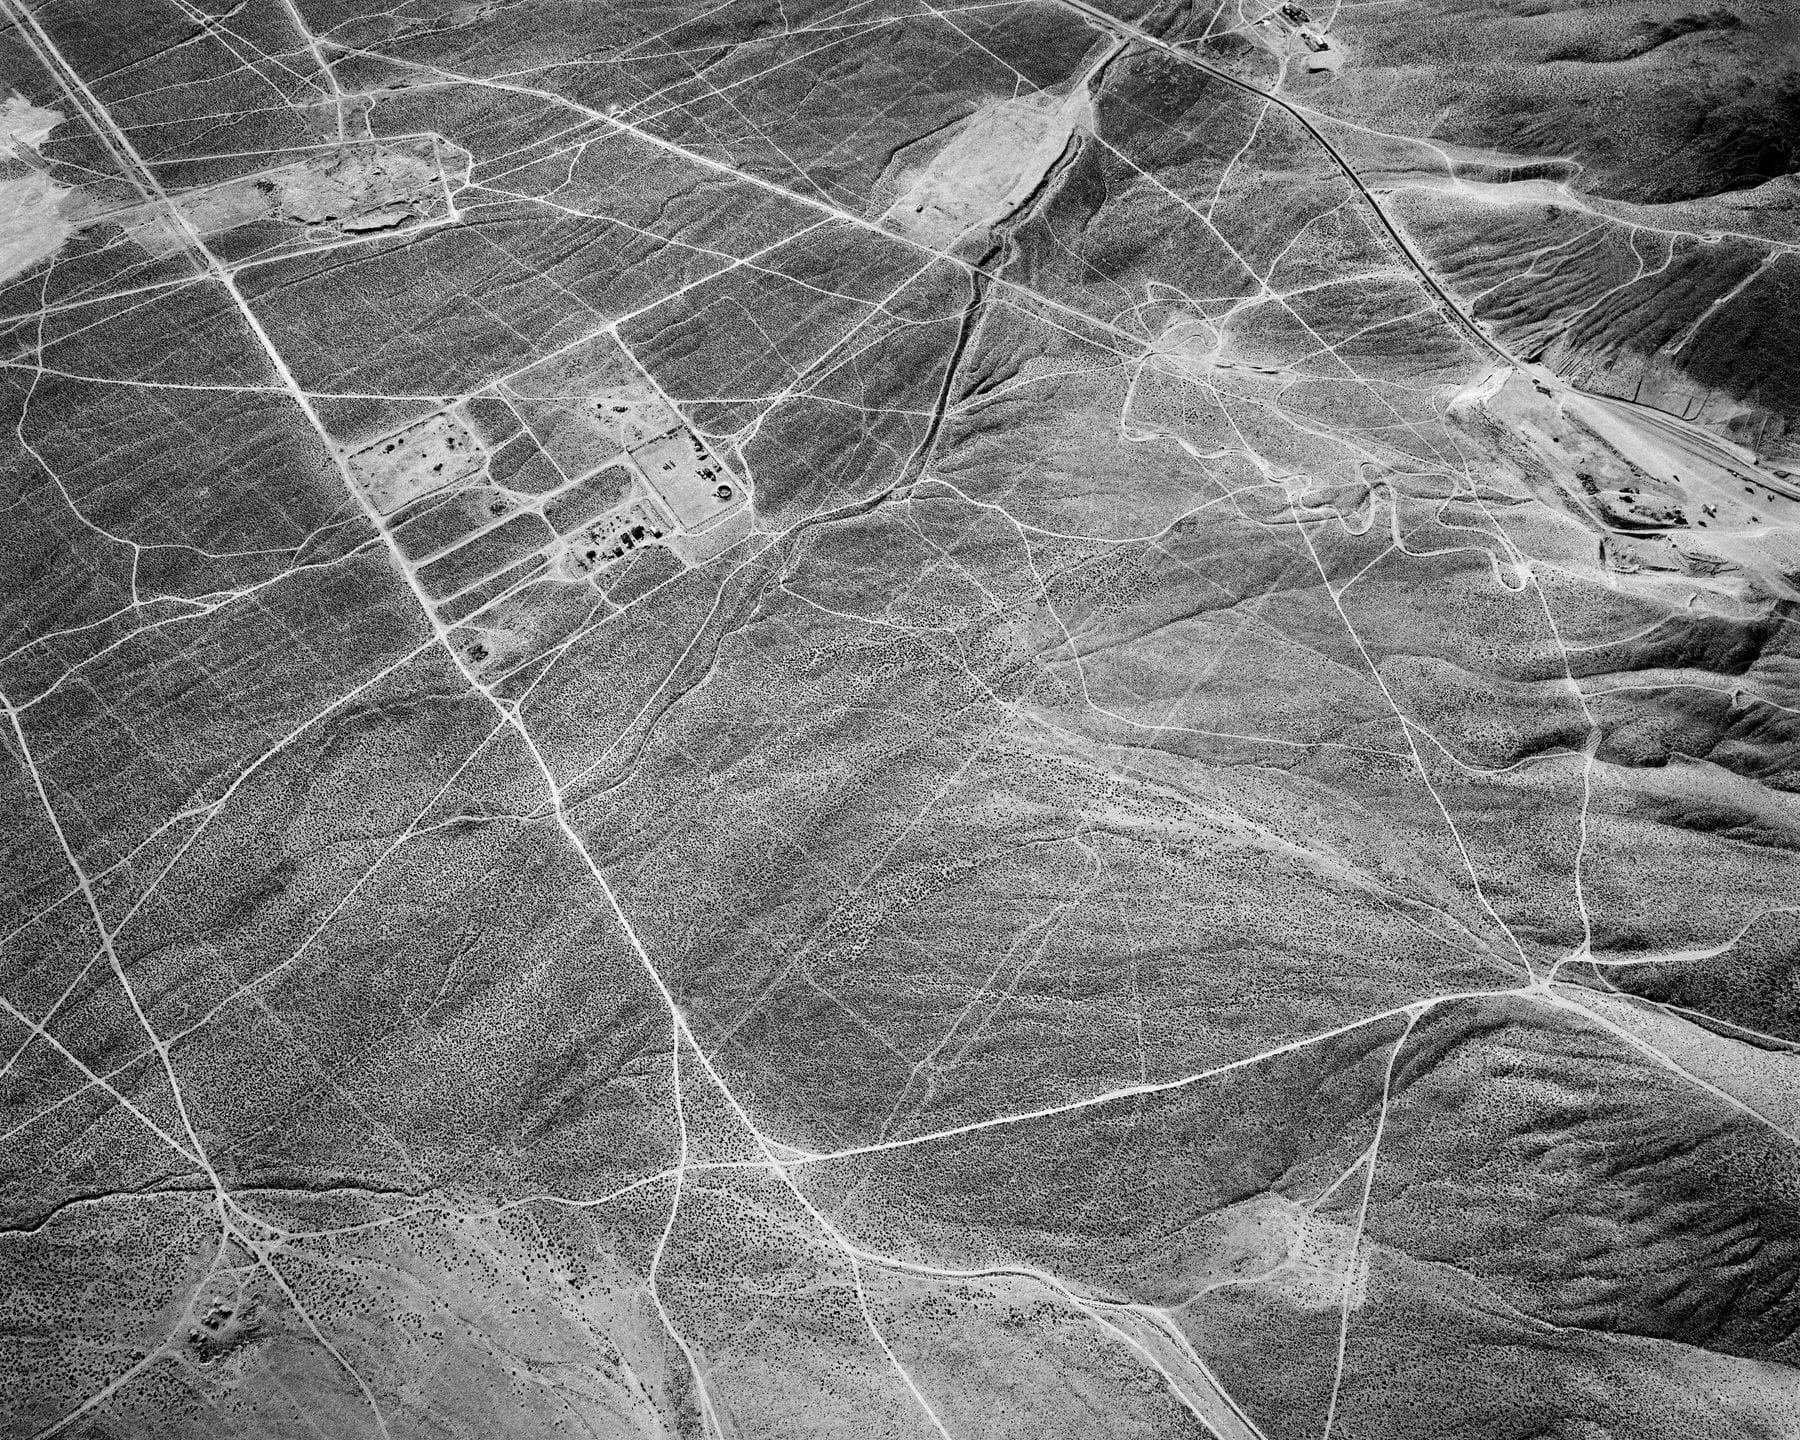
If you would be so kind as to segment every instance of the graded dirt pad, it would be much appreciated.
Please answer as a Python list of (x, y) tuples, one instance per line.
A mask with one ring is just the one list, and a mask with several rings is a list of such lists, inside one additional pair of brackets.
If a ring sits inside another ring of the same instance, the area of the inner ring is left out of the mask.
[(1080, 128), (1092, 122), (1086, 92), (1065, 96), (1045, 94), (987, 103), (970, 116), (934, 155), (902, 172), (903, 191), (882, 218), (898, 232), (932, 245), (943, 245), (1002, 220), (1030, 198)]
[(1793, 151), (1793, 7), (1775, 0), (1191, 5), (1043, 0), (980, 7), (340, 3), (136, 7), (7, 0), (0, 60), (0, 1142), (0, 1436), (752, 1440), (1745, 1440), (1800, 1432), (1800, 206)]
[(745, 502), (742, 481), (686, 427), (646, 441), (631, 450), (631, 458), (684, 530), (700, 532)]
[(61, 209), (69, 192), (30, 160), (64, 118), (60, 112), (35, 106), (23, 96), (13, 95), (0, 102), (0, 281), (27, 271), (59, 250), (72, 230)]
[(18, 175), (0, 176), (0, 280), (25, 272), (57, 253), (71, 231), (59, 208), (66, 192), (43, 173), (34, 169)]
[(480, 473), (486, 456), (471, 432), (449, 414), (439, 414), (353, 454), (347, 463), (352, 480), (381, 514), (392, 514), (422, 496), (465, 482)]
[(507, 379), (502, 393), (564, 476), (577, 479), (622, 454), (627, 448), (669, 431), (682, 423), (661, 399), (647, 376), (612, 335), (601, 333)]
[(640, 492), (564, 537), (560, 559), (561, 573), (568, 578), (584, 578), (637, 550), (665, 539), (674, 529), (661, 509)]
[(87, 197), (81, 213), (85, 219), (119, 224), (129, 236), (153, 254), (175, 253), (191, 243), (191, 236), (212, 237), (263, 221), (316, 234), (358, 235), (389, 232), (444, 213), (449, 205), (450, 161), (465, 163), (467, 157), (433, 137), (392, 143), (367, 142), (312, 149), (292, 159), (229, 181), (186, 189), (171, 187), (172, 210), (154, 203), (114, 205), (98, 195)]

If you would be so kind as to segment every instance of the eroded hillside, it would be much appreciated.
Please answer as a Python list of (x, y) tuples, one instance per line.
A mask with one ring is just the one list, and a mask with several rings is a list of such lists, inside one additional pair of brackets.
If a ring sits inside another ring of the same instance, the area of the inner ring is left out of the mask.
[(0, 876), (2, 1430), (22, 1436), (1180, 1437), (1300, 1440), (1784, 1435), (1799, 1413), (1800, 502), (1792, 14), (1783, 4), (1152, 5), (1039, 0), (985, 6), (270, 0), (224, 5), (0, 2), (0, 298), (5, 339), (0, 629), (7, 862)]

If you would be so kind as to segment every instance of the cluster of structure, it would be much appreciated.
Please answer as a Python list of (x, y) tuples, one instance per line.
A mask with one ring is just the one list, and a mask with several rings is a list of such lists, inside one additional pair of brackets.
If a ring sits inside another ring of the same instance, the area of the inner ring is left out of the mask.
[(565, 538), (560, 560), (561, 573), (570, 578), (583, 578), (623, 557), (633, 550), (663, 540), (669, 532), (668, 521), (646, 496), (639, 496), (606, 513), (573, 536)]
[(1255, 23), (1265, 27), (1272, 27), (1277, 33), (1285, 31), (1296, 37), (1313, 58), (1308, 61), (1308, 69), (1334, 68), (1338, 58), (1333, 51), (1332, 42), (1315, 23), (1312, 14), (1298, 4), (1287, 3), (1265, 15)]
[[(520, 648), (519, 633), (546, 629), (545, 615), (569, 609), (556, 592), (584, 582), (605, 589), (605, 572), (636, 552), (704, 534), (746, 504), (745, 487), (732, 470), (642, 375), (592, 391), (593, 374), (575, 378), (565, 372), (532, 378), (529, 371), (446, 410), (430, 414), (359, 449), (344, 461), (352, 485), (368, 503), (414, 585), (447, 628), (471, 638), (458, 652), (470, 669), (483, 670)], [(571, 379), (585, 379), (587, 393), (570, 395)]]
[(706, 528), (737, 503), (737, 487), (729, 471), (688, 427), (679, 425), (628, 452), (647, 482), (654, 488), (683, 528), (695, 532)]

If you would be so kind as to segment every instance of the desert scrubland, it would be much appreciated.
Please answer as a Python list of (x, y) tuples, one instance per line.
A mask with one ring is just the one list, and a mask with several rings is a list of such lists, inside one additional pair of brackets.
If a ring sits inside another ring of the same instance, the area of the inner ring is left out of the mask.
[(711, 6), (571, 0), (0, 0), (0, 480), (0, 839), (0, 1432), (17, 1437), (1123, 1437), (1237, 1440), (1715, 1440), (1796, 1434), (1800, 1417), (1800, 20), (1785, 0), (1409, 0), (1356, 4), (739, 0)]

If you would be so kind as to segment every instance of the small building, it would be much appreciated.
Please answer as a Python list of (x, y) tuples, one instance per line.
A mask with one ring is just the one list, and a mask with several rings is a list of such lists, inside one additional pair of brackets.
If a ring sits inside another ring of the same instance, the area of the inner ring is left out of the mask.
[(690, 533), (702, 531), (741, 502), (733, 473), (691, 430), (683, 429), (627, 451), (680, 528)]

